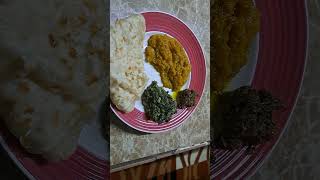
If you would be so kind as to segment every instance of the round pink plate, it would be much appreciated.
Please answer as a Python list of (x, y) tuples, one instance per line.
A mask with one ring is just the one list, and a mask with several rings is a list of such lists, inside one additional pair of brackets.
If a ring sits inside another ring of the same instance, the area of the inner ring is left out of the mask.
[[(158, 33), (166, 34), (175, 38), (182, 44), (189, 59), (192, 68), (189, 80), (184, 86), (184, 88), (189, 88), (194, 90), (199, 95), (196, 100), (196, 105), (198, 105), (204, 90), (206, 77), (206, 67), (204, 55), (201, 46), (193, 32), (182, 21), (171, 15), (165, 13), (159, 12), (146, 12), (141, 14), (145, 17), (146, 25), (145, 45), (147, 40), (150, 35)], [(110, 105), (115, 114), (126, 124), (135, 129), (139, 131), (150, 133), (158, 133), (167, 131), (175, 128), (181, 125), (192, 113), (196, 108), (196, 106), (181, 110), (180, 108), (174, 116), (170, 119), (168, 123), (159, 124), (147, 119), (140, 102), (140, 104), (136, 103), (135, 109), (129, 113), (123, 113), (117, 110), (114, 105)], [(152, 82), (150, 81), (157, 79), (157, 77), (147, 74), (149, 77), (149, 81), (147, 86)], [(148, 69), (147, 63), (145, 63), (145, 70)], [(157, 80), (161, 83), (160, 79)]]
[(261, 29), (259, 34), (259, 38), (257, 56), (257, 62), (254, 74), (251, 82), (252, 86), (258, 89), (265, 89), (271, 92), (274, 96), (279, 97), (286, 107), (284, 111), (274, 113), (274, 119), (279, 130), (272, 140), (257, 147), (255, 152), (250, 155), (245, 152), (245, 149), (234, 151), (214, 150), (216, 160), (211, 166), (211, 179), (246, 179), (254, 173), (262, 164), (276, 145), (283, 132), (289, 120), (297, 100), (302, 80), (305, 67), (308, 36), (307, 12), (304, 0), (256, 0), (256, 5), (261, 13)]

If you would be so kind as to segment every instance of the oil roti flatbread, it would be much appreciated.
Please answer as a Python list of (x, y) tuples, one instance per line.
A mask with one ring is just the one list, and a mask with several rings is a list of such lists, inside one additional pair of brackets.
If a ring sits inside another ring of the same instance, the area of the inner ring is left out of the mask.
[(148, 79), (144, 71), (143, 56), (143, 43), (145, 31), (146, 29), (145, 24), (145, 20), (143, 16), (139, 14), (135, 15), (132, 15), (124, 19), (117, 20), (110, 30), (110, 90), (110, 94), (111, 100), (119, 110), (126, 112), (131, 112), (134, 108), (135, 101), (140, 98), (145, 86)]
[(25, 1), (11, 0), (13, 1), (0, 1), (0, 66), (0, 114), (9, 130), (18, 138), (21, 144), (28, 152), (40, 155), (49, 160), (56, 161), (67, 159), (76, 149), (81, 131), (86, 124), (92, 121), (97, 113), (99, 104), (104, 100), (107, 90), (106, 85), (107, 63), (106, 21), (105, 0), (66, 0), (43, 1), (39, 0)]
[(47, 159), (54, 161), (64, 159), (73, 153), (77, 145), (80, 132), (82, 128), (94, 114), (94, 113), (87, 105), (81, 106), (69, 102), (65, 102), (62, 97), (46, 91), (31, 81), (19, 79), (17, 80), (11, 81), (2, 88), (1, 93), (5, 100), (7, 106), (11, 106), (11, 113), (5, 115), (5, 120), (8, 128), (19, 140), (22, 146), (31, 153), (44, 155), (43, 156)]
[(24, 60), (24, 67), (29, 79), (39, 84), (48, 91), (55, 93), (65, 94), (78, 103), (90, 103), (98, 100), (105, 96), (107, 76), (107, 60), (106, 23), (106, 15), (103, 0), (72, 0), (42, 1), (38, 0), (26, 1), (21, 1), (13, 0), (2, 6), (0, 5), (0, 36), (1, 42), (0, 46), (8, 50), (18, 58)]

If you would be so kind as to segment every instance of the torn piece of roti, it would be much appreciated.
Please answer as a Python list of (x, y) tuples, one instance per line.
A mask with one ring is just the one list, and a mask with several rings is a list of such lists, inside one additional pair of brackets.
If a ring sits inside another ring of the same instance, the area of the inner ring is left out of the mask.
[(65, 101), (61, 96), (53, 94), (43, 89), (36, 84), (29, 80), (19, 79), (8, 82), (1, 90), (1, 99), (6, 105), (11, 107), (11, 112), (4, 114), (6, 124), (10, 131), (17, 137), (24, 148), (31, 153), (43, 155), (47, 159), (55, 161), (65, 159), (73, 153), (78, 143), (78, 139), (82, 128), (94, 114), (94, 111), (87, 105), (80, 105)]
[(103, 0), (70, 0), (40, 1), (42, 0), (24, 1), (13, 0), (0, 7), (0, 32), (1, 46), (7, 49), (24, 61), (25, 70), (29, 79), (39, 84), (47, 90), (54, 93), (65, 94), (78, 103), (90, 103), (94, 101), (100, 101), (102, 96), (105, 96), (106, 87), (107, 61), (108, 52), (106, 38), (107, 34), (105, 5)]
[(56, 161), (68, 158), (76, 149), (80, 132), (86, 124), (92, 121), (98, 112), (98, 107), (105, 98), (107, 89), (107, 56), (108, 51), (106, 37), (106, 8), (105, 0), (62, 0), (46, 1), (38, 0), (26, 1), (13, 0), (0, 2), (0, 85), (0, 114), (9, 130), (18, 138), (22, 146), (30, 153), (39, 154), (47, 159)]
[(143, 91), (146, 85), (147, 81), (147, 77), (144, 71), (143, 54), (143, 42), (146, 29), (144, 16), (137, 14), (136, 15), (132, 15), (126, 18), (117, 20), (110, 30), (110, 95), (112, 103), (120, 110), (127, 113), (132, 111), (134, 108), (135, 101), (140, 98)]

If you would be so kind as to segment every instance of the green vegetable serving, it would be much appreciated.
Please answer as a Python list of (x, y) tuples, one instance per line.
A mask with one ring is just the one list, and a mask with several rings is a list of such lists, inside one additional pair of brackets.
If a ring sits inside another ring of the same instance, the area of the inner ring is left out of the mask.
[(153, 81), (150, 86), (148, 86), (146, 90), (143, 92), (142, 97), (142, 103), (144, 107), (144, 109), (148, 117), (152, 120), (160, 124), (161, 123), (168, 122), (173, 114), (176, 113), (177, 106), (176, 103), (168, 93), (162, 88), (158, 86), (156, 81)]

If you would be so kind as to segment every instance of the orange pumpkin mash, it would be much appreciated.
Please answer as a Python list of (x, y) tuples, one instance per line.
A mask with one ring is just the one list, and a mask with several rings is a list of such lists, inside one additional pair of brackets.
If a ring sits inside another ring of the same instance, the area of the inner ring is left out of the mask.
[(163, 86), (171, 89), (174, 91), (180, 90), (187, 80), (189, 76), (191, 70), (191, 66), (188, 60), (188, 58), (181, 44), (177, 40), (166, 35), (159, 34), (150, 36), (148, 41), (148, 45), (145, 51), (146, 60), (160, 73), (161, 79)]

